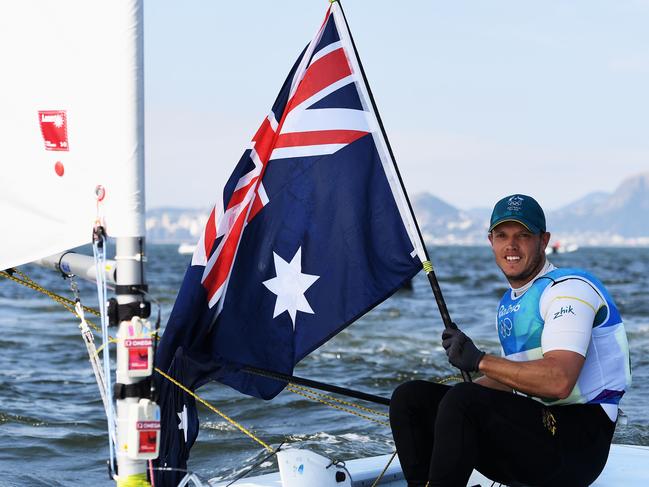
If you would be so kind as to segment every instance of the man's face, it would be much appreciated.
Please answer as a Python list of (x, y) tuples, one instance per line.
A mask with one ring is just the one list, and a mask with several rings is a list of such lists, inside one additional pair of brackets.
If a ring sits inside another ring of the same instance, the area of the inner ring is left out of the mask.
[(524, 286), (542, 269), (545, 262), (545, 250), (550, 238), (550, 233), (533, 234), (524, 226), (517, 222), (503, 222), (495, 227), (489, 235), (489, 239), (497, 263), (513, 288), (518, 288)]

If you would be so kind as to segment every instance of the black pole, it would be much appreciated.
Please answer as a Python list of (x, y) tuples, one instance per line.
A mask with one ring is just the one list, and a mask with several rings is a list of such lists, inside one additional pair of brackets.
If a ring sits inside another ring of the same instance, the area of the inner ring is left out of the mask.
[(346, 396), (386, 406), (390, 406), (390, 400), (386, 398), (379, 396), (336, 386), (312, 380), (267, 370), (245, 365), (241, 370), (247, 373), (261, 376), (277, 380), (283, 382), (290, 382), (296, 384)]
[[(452, 321), (438, 282), (418, 223), (395, 158), (377, 106), (363, 67), (357, 48), (343, 9), (340, 0), (336, 0), (339, 5), (360, 69), (370, 100), (394, 167), (411, 215), (413, 220), (427, 261), (423, 264), (445, 328), (447, 329), (453, 326)], [(461, 371), (464, 382), (471, 382), (471, 378), (468, 372)]]

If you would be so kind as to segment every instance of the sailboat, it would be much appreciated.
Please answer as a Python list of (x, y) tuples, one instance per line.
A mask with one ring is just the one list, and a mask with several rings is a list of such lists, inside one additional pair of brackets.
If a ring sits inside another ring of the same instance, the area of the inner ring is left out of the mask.
[[(110, 364), (96, 362), (96, 377), (105, 399), (111, 472), (118, 485), (148, 485), (149, 461), (158, 455), (162, 435), (159, 410), (148, 378), (152, 375), (156, 328), (150, 321), (150, 292), (145, 282), (144, 198), (142, 1), (133, 0), (113, 2), (99, 6), (80, 0), (70, 0), (63, 5), (44, 2), (21, 2), (15, 5), (12, 22), (0, 32), (4, 44), (21, 45), (21, 49), (3, 55), (4, 65), (15, 67), (16, 76), (8, 79), (8, 91), (16, 94), (6, 102), (12, 117), (0, 118), (0, 133), (16, 134), (13, 143), (21, 148), (21, 160), (14, 163), (11, 174), (19, 181), (29, 181), (28, 190), (15, 191), (8, 186), (0, 197), (0, 207), (12, 232), (3, 239), (0, 269), (7, 269), (38, 260), (64, 274), (90, 277), (97, 280), (105, 345), (110, 318), (119, 323), (116, 384), (112, 384)], [(451, 321), (400, 178), (340, 5), (335, 1), (295, 69), (295, 84), (287, 86), (287, 103), (300, 95), (299, 86), (317, 60), (341, 49), (338, 65), (349, 71), (333, 82), (342, 82), (311, 104), (316, 106), (324, 97), (350, 85), (356, 86), (361, 120), (345, 133), (319, 144), (317, 156), (335, 154), (359, 140), (372, 141), (386, 181), (385, 194), (393, 198), (385, 211), (400, 219), (404, 237), (398, 244), (407, 249), (398, 265), (406, 267), (369, 300), (376, 305), (424, 266), (446, 324)], [(398, 462), (386, 456), (356, 459), (339, 464), (307, 450), (291, 449), (277, 452), (280, 473), (243, 479), (235, 484), (242, 486), (297, 486), (370, 485), (381, 476), (380, 485), (405, 486)], [(646, 463), (649, 451), (642, 447), (614, 445), (605, 471), (595, 485), (644, 485), (649, 479), (649, 472), (637, 467)], [(206, 269), (224, 231), (215, 212), (194, 254), (193, 263)], [(248, 220), (275, 196), (266, 188), (261, 190), (262, 168), (242, 214)], [(299, 317), (315, 314), (318, 308), (307, 300), (296, 307), (277, 307), (280, 292), (275, 293), (275, 309), (299, 331)], [(229, 275), (211, 290), (212, 306), (221, 313), (227, 304), (219, 300), (235, 287)], [(300, 248), (299, 254), (271, 256), (276, 269), (298, 264), (308, 250)], [(345, 315), (335, 329), (312, 339), (311, 349), (353, 321)], [(67, 250), (92, 242), (96, 254), (90, 261)], [(116, 254), (113, 262), (105, 258), (106, 237), (115, 240)], [(326, 277), (301, 268), (298, 274), (312, 284)], [(303, 150), (311, 146), (287, 137), (283, 149)], [(325, 45), (319, 43), (333, 25), (339, 38)], [(490, 485), (490, 481), (475, 471), (469, 485)], [(108, 284), (115, 286), (116, 298), (109, 307), (105, 307)], [(273, 160), (271, 153), (263, 158), (257, 137), (254, 148), (263, 165)], [(187, 474), (179, 484), (201, 485), (200, 479)], [(261, 396), (274, 394), (263, 384), (254, 386)], [(266, 289), (275, 291), (278, 275), (266, 281)], [(267, 128), (282, 124), (282, 117), (268, 118)], [(52, 24), (65, 36), (49, 36)], [(238, 387), (236, 374), (223, 378)], [(45, 44), (49, 52), (66, 54), (42, 56)], [(240, 251), (241, 235), (233, 249)]]
[[(118, 484), (146, 482), (146, 461), (156, 456), (159, 440), (159, 412), (150, 392), (155, 332), (148, 319), (151, 312), (145, 279), (144, 156), (143, 8), (142, 1), (92, 2), (69, 0), (62, 2), (33, 1), (13, 3), (1, 20), (0, 37), (4, 47), (1, 60), (6, 69), (2, 105), (5, 115), (0, 122), (0, 130), (11, 137), (16, 156), (7, 161), (11, 180), (21, 184), (8, 186), (0, 198), (3, 223), (12, 230), (3, 235), (0, 268), (4, 270), (43, 258), (64, 275), (96, 278), (102, 325), (100, 332), (105, 349), (101, 361), (81, 306), (75, 307), (106, 412), (109, 468)], [(113, 382), (108, 327), (111, 323), (118, 327), (116, 376)], [(67, 255), (68, 250), (92, 242), (95, 258)], [(115, 262), (109, 262), (106, 256), (109, 236), (116, 249)], [(108, 306), (108, 284), (114, 285), (115, 295)]]
[(179, 254), (186, 255), (192, 255), (196, 249), (196, 244), (188, 243), (184, 242), (180, 244), (179, 245), (177, 251)]
[(574, 243), (566, 243), (556, 240), (550, 244), (546, 249), (546, 254), (550, 255), (551, 254), (558, 254), (574, 252), (579, 249), (578, 244)]

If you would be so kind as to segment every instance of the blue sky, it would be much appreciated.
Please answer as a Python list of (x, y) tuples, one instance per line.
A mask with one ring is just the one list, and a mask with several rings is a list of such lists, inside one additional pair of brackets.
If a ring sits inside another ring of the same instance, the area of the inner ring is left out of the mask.
[[(521, 192), (533, 195), (550, 210), (593, 191), (612, 191), (624, 178), (649, 169), (649, 0), (519, 2), (515, 1), (423, 1), (343, 0), (343, 5), (407, 188), (412, 195), (426, 190), (461, 208), (486, 207), (507, 193)], [(237, 2), (156, 0), (145, 3), (145, 51), (147, 206), (209, 207), (221, 194), (222, 186), (270, 107), (293, 62), (319, 26), (328, 5), (328, 0), (242, 1)]]

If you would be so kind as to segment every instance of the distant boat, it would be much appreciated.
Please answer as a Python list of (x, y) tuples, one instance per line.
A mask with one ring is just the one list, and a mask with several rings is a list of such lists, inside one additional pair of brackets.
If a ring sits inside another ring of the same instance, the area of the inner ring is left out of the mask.
[(546, 254), (557, 254), (573, 252), (578, 250), (579, 246), (574, 243), (567, 244), (563, 244), (556, 240), (554, 243), (546, 248)]
[(184, 255), (189, 254), (193, 254), (196, 247), (196, 244), (186, 243), (181, 243), (178, 248), (178, 253)]

